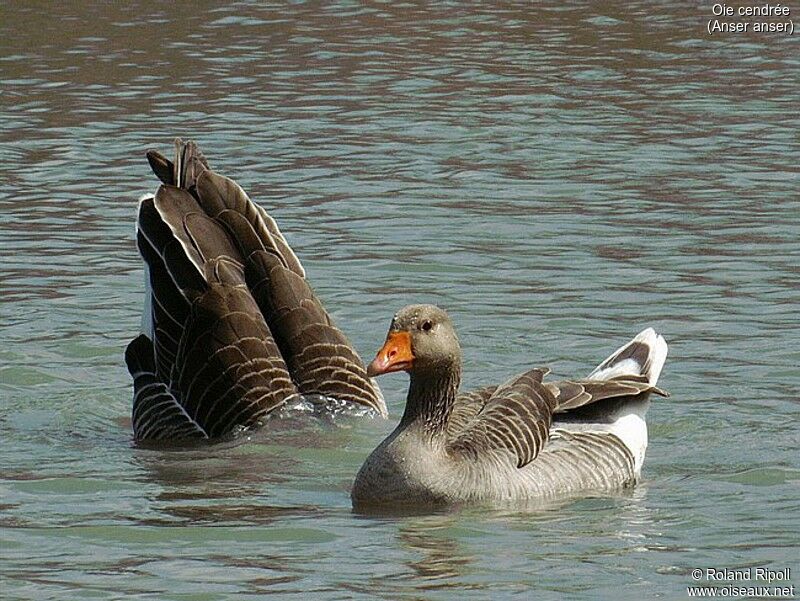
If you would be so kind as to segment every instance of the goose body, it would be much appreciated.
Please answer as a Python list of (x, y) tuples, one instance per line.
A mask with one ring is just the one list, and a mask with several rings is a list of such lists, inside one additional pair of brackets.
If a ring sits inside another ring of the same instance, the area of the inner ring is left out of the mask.
[(653, 329), (646, 329), (604, 361), (584, 380), (546, 382), (547, 369), (532, 369), (503, 383), (460, 394), (461, 354), (455, 331), (446, 313), (433, 305), (412, 305), (401, 310), (394, 318), (385, 344), (367, 370), (374, 375), (403, 370), (409, 372), (411, 380), (404, 414), (397, 428), (371, 453), (357, 475), (351, 495), (355, 507), (375, 505), (437, 505), (463, 503), (501, 503), (573, 495), (632, 486), (640, 476), (647, 443), (647, 427), (644, 419), (650, 392), (665, 394), (655, 386), (667, 355), (667, 344)]
[(141, 199), (137, 221), (137, 245), (146, 265), (146, 292), (141, 334), (126, 348), (126, 362), (134, 380), (133, 429), (136, 440), (182, 440), (216, 438), (258, 425), (273, 411), (292, 398), (331, 399), (365, 407), (385, 417), (387, 411), (379, 389), (367, 375), (364, 365), (344, 334), (337, 328), (307, 282), (304, 269), (274, 221), (263, 209), (251, 201), (234, 181), (213, 172), (195, 144), (176, 141), (176, 157), (173, 163), (154, 151), (147, 153), (152, 169), (163, 182), (154, 195)]

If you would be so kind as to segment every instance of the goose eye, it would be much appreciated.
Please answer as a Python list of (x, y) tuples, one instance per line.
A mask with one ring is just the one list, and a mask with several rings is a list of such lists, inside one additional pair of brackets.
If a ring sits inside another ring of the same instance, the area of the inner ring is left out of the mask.
[(431, 330), (433, 325), (431, 321), (426, 321), (421, 325), (421, 329), (427, 332)]

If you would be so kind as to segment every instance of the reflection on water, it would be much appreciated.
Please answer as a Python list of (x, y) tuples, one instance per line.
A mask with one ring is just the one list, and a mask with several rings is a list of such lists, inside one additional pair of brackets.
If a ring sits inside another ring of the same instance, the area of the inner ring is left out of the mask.
[[(0, 8), (0, 211), (0, 434), (4, 455), (0, 476), (0, 569), (7, 598), (181, 598), (202, 591), (214, 598), (299, 593), (320, 598), (528, 598), (679, 598), (695, 566), (786, 568), (800, 519), (797, 461), (798, 308), (798, 56), (795, 37), (705, 35), (706, 9), (638, 2), (600, 7), (574, 3), (463, 5), (237, 3), (226, 6), (126, 3), (33, 5), (13, 2)], [(409, 302), (434, 302), (450, 309), (464, 347), (467, 386), (496, 381), (533, 364), (551, 365), (558, 376), (581, 375), (647, 324), (664, 332), (672, 350), (661, 382), (673, 395), (653, 403), (645, 482), (629, 495), (574, 501), (548, 508), (468, 509), (421, 515), (367, 515), (350, 511), (349, 488), (356, 469), (400, 413), (407, 380), (400, 375), (381, 382), (393, 419), (321, 423), (299, 417), (231, 444), (175, 451), (135, 447), (129, 433), (130, 386), (121, 351), (138, 327), (143, 278), (131, 235), (136, 198), (156, 185), (143, 157), (146, 147), (167, 148), (175, 135), (197, 138), (215, 168), (237, 179), (278, 220), (332, 314), (365, 357), (378, 349), (393, 311)]]
[(455, 540), (444, 537), (434, 528), (424, 528), (419, 531), (416, 526), (400, 530), (399, 541), (410, 550), (420, 555), (418, 560), (408, 562), (408, 567), (412, 569), (416, 577), (426, 582), (419, 587), (425, 589), (443, 588), (447, 586), (454, 586), (441, 581), (456, 578), (462, 575), (468, 567), (470, 560), (469, 556), (459, 551), (459, 545)]

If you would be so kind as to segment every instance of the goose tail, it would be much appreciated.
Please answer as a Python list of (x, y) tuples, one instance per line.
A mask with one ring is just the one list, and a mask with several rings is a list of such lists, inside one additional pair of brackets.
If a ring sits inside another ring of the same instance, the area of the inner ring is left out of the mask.
[(647, 384), (654, 387), (658, 380), (667, 357), (668, 347), (663, 337), (652, 328), (647, 328), (612, 354), (595, 368), (586, 379), (602, 381), (629, 377), (646, 379)]
[(600, 363), (585, 379), (574, 382), (556, 382), (550, 385), (556, 389), (559, 413), (556, 417), (556, 426), (567, 430), (611, 433), (622, 442), (632, 455), (634, 478), (639, 479), (648, 443), (646, 414), (650, 404), (650, 393), (669, 396), (656, 386), (668, 353), (667, 342), (652, 328), (647, 328)]
[[(666, 393), (655, 387), (665, 363), (668, 351), (667, 342), (652, 328), (647, 328), (612, 354), (592, 371), (587, 379), (601, 381), (634, 379), (639, 378), (648, 384), (654, 392), (667, 397)], [(648, 444), (648, 431), (646, 421), (646, 415), (650, 402), (648, 394), (620, 398), (616, 406), (610, 406), (607, 418), (610, 422), (607, 429), (619, 438), (632, 453), (634, 461), (634, 475), (639, 480)]]
[(207, 160), (194, 141), (185, 142), (180, 138), (175, 138), (174, 142), (175, 152), (175, 158), (172, 162), (155, 149), (148, 150), (146, 155), (151, 168), (157, 177), (165, 184), (175, 186), (192, 192), (196, 185), (198, 177), (202, 171), (210, 168)]

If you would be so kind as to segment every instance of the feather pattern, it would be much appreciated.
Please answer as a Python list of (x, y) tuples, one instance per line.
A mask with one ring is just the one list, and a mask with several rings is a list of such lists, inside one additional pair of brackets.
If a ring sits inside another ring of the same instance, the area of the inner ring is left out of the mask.
[(556, 397), (556, 411), (562, 413), (602, 400), (620, 397), (635, 396), (648, 392), (653, 392), (661, 396), (669, 396), (664, 391), (649, 384), (647, 376), (628, 374), (623, 374), (608, 380), (584, 380), (547, 382), (544, 386)]
[[(217, 218), (224, 212), (239, 215), (250, 224), (261, 242), (263, 248), (271, 249), (278, 255), (286, 268), (291, 270), (300, 277), (305, 277), (305, 272), (300, 262), (280, 231), (274, 219), (268, 215), (264, 209), (253, 203), (239, 185), (231, 179), (218, 175), (209, 170), (204, 173), (198, 179), (198, 196), (204, 208), (210, 216)], [(249, 247), (249, 252), (258, 249)]]
[(137, 245), (147, 267), (146, 331), (129, 345), (125, 355), (134, 381), (133, 430), (137, 440), (175, 440), (218, 437), (260, 424), (269, 413), (297, 394), (315, 393), (365, 405), (385, 415), (386, 409), (379, 391), (366, 376), (364, 366), (344, 335), (337, 329), (304, 278), (306, 273), (272, 217), (251, 201), (237, 183), (211, 172), (207, 161), (194, 143), (177, 140), (174, 162), (154, 150), (147, 153), (148, 162), (163, 183), (154, 196), (141, 200), (137, 222)]
[(542, 384), (543, 370), (533, 369), (511, 380), (497, 388), (477, 415), (449, 445), (450, 452), (474, 460), (484, 454), (494, 452), (500, 449), (514, 454), (517, 467), (523, 467), (535, 459), (547, 440), (556, 403), (555, 396)]
[(467, 427), (467, 426), (483, 408), (489, 399), (497, 389), (497, 385), (492, 386), (487, 386), (466, 392), (462, 392), (457, 396), (447, 424), (447, 428), (446, 432), (449, 439), (453, 439)]
[(385, 404), (378, 389), (367, 376), (365, 367), (345, 336), (335, 325), (312, 291), (305, 279), (286, 267), (273, 253), (258, 251), (251, 256), (247, 266), (247, 278), (262, 313), (267, 316), (277, 343), (302, 394), (314, 394), (351, 400), (369, 406), (386, 416)]
[(126, 362), (133, 377), (135, 390), (132, 420), (133, 429), (139, 439), (161, 439), (178, 440), (207, 438), (207, 434), (199, 424), (192, 420), (184, 408), (157, 375), (154, 364), (152, 342), (144, 335), (139, 335), (126, 348)]
[(585, 379), (544, 382), (548, 369), (533, 369), (498, 386), (489, 386), (458, 394), (461, 375), (461, 353), (457, 337), (447, 314), (433, 305), (410, 305), (395, 314), (386, 342), (368, 369), (375, 375), (405, 369), (411, 377), (404, 416), (395, 431), (372, 452), (357, 475), (351, 496), (355, 506), (398, 504), (502, 503), (632, 486), (639, 478), (647, 444), (647, 430), (644, 418), (651, 392), (667, 395), (655, 386), (668, 352), (665, 340), (649, 327), (613, 354)]
[(378, 388), (367, 376), (363, 363), (343, 333), (337, 328), (305, 279), (305, 271), (273, 219), (260, 207), (254, 204), (236, 182), (207, 170), (198, 178), (197, 191), (200, 203), (206, 212), (225, 225), (232, 239), (236, 241), (246, 266), (247, 282), (301, 393), (343, 399), (368, 406), (386, 416), (386, 406)]
[(179, 347), (171, 380), (172, 389), (180, 392), (186, 412), (213, 437), (221, 436), (238, 428), (255, 426), (271, 411), (298, 392), (267, 326), (245, 286), (222, 282), (211, 284), (208, 290), (195, 300)]

